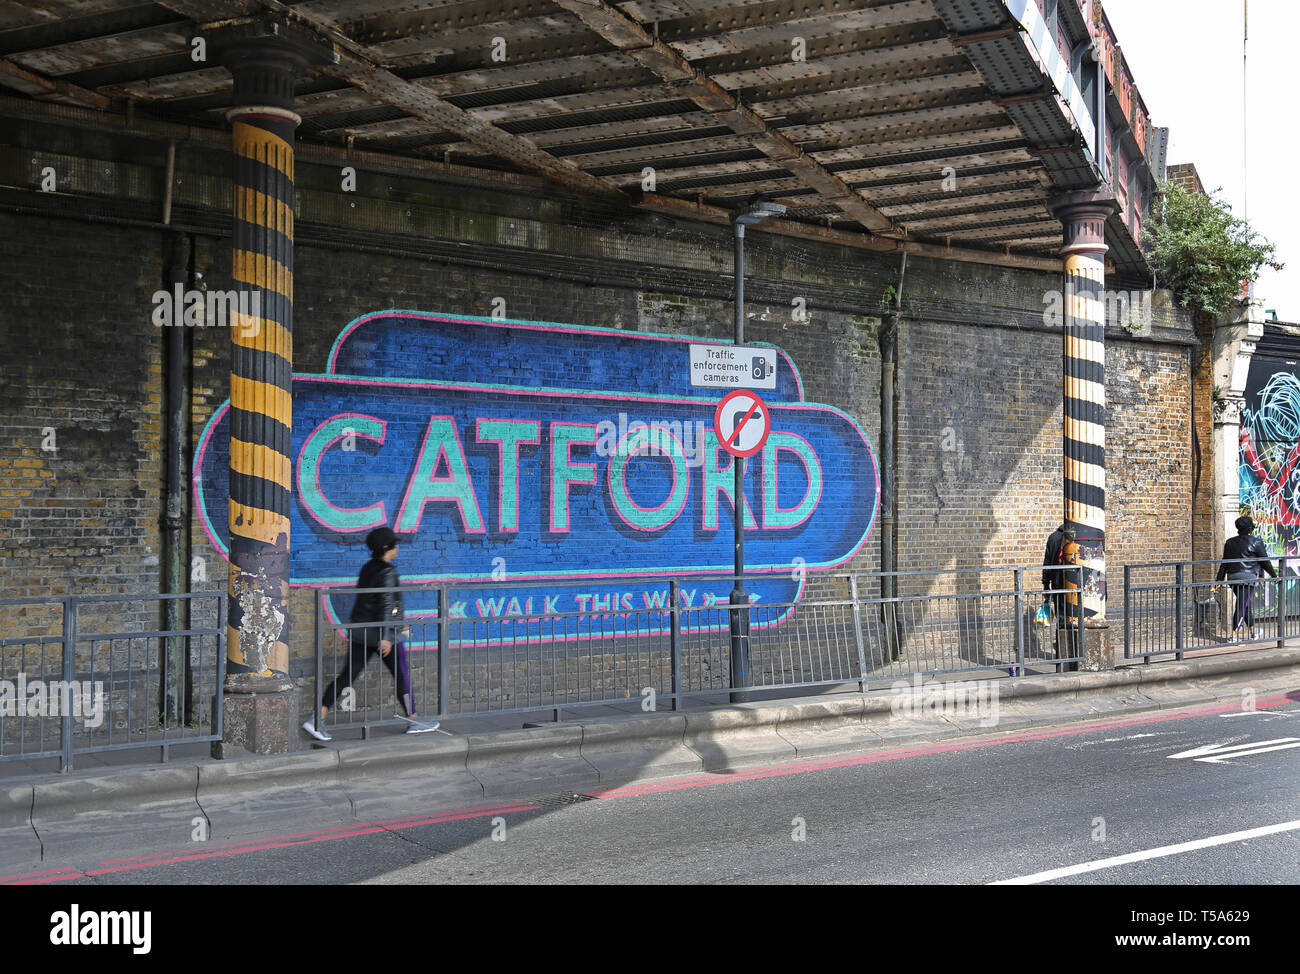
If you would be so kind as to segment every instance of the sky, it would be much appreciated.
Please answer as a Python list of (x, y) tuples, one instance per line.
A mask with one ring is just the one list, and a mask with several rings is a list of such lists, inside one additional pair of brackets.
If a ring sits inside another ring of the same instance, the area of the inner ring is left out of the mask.
[[(1193, 162), (1208, 190), (1219, 188), (1236, 216), (1245, 216), (1259, 233), (1277, 246), (1284, 272), (1262, 271), (1254, 292), (1281, 321), (1300, 322), (1300, 206), (1292, 160), (1300, 138), (1295, 80), (1289, 75), (1300, 59), (1300, 3), (1295, 0), (1102, 0), (1105, 9), (1154, 126), (1170, 128), (1169, 164)], [(1246, 16), (1246, 148), (1243, 153), (1243, 11)]]

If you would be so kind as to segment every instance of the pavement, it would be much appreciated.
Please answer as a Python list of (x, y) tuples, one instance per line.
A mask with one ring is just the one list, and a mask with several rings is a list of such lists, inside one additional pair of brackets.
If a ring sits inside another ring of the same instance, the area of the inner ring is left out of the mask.
[(290, 755), (183, 760), (159, 767), (98, 768), (73, 773), (12, 778), (0, 782), (0, 874), (19, 881), (59, 875), (65, 864), (166, 847), (191, 854), (201, 844), (244, 842), (285, 833), (286, 823), (308, 822), (345, 828), (393, 816), (427, 814), (433, 809), (498, 808), (572, 803), (593, 792), (691, 774), (723, 774), (846, 753), (956, 740), (1021, 735), (1028, 729), (1223, 703), (1249, 712), (1252, 701), (1293, 693), (1300, 682), (1300, 648), (1268, 649), (1102, 671), (899, 685), (883, 691), (849, 692), (687, 711), (603, 716), (552, 725), (459, 734), (387, 735), (368, 741), (338, 741)]

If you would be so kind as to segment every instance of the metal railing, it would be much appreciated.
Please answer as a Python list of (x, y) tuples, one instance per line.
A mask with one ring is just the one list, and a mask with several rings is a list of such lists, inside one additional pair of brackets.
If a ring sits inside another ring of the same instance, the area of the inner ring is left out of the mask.
[(1124, 566), (1124, 642), (1126, 659), (1174, 656), (1179, 661), (1187, 654), (1253, 644), (1283, 646), (1297, 631), (1296, 619), (1300, 614), (1300, 580), (1296, 576), (1296, 559), (1283, 556), (1271, 560), (1279, 576), (1261, 578), (1252, 583), (1215, 580), (1223, 561), (1149, 563)]
[[(1043, 565), (1010, 568), (815, 575), (800, 580), (800, 598), (734, 607), (715, 595), (706, 605), (688, 595), (706, 582), (723, 592), (730, 578), (687, 576), (641, 580), (663, 598), (643, 607), (582, 605), (578, 611), (472, 613), (467, 593), (509, 589), (510, 584), (401, 586), (411, 611), (386, 666), (374, 666), (385, 624), (340, 622), (354, 595), (383, 589), (314, 588), (313, 682), (302, 703), (309, 710), (337, 674), (352, 670), (348, 694), (337, 694), (325, 726), (369, 730), (408, 719), (549, 712), (559, 721), (566, 710), (601, 705), (677, 710), (694, 700), (742, 700), (757, 692), (877, 685), (917, 674), (948, 674), (1000, 669), (1013, 676), (1033, 670), (1074, 668), (1084, 660), (1088, 632), (1072, 619), (1074, 584), (1044, 593), (1036, 584)], [(171, 745), (220, 740), (227, 595), (217, 592), (176, 595), (130, 595), (0, 600), (0, 761), (54, 759), (66, 770), (81, 753), (157, 747), (164, 761)], [(1146, 661), (1247, 645), (1281, 645), (1300, 632), (1300, 564), (1276, 558), (1280, 576), (1241, 586), (1213, 581), (1221, 562), (1170, 562), (1124, 566), (1123, 656)], [(743, 637), (748, 669), (732, 686), (732, 631)], [(169, 600), (181, 600), (185, 628), (170, 632), (159, 624)], [(1252, 609), (1254, 638), (1245, 619), (1234, 633), (1233, 604), (1238, 595)], [(1054, 607), (1056, 619), (1045, 626), (1034, 619), (1044, 600)], [(894, 596), (881, 596), (885, 577), (894, 579)], [(1079, 566), (1045, 566), (1069, 577)], [(508, 598), (477, 600), (504, 607)]]
[[(220, 592), (158, 595), (88, 595), (57, 598), (0, 600), (0, 751), (0, 762), (57, 759), (60, 770), (70, 770), (78, 754), (156, 747), (165, 761), (172, 745), (220, 740), (225, 647), (226, 595)], [(185, 628), (168, 630), (157, 625), (168, 602), (178, 601)]]
[[(1047, 627), (1033, 622), (1036, 608), (1055, 595), (1063, 603), (1071, 590), (1028, 590), (1025, 575), (1043, 572), (1043, 566), (994, 570), (974, 569), (891, 573), (905, 592), (886, 599), (880, 595), (881, 573), (822, 575), (807, 579), (820, 597), (731, 607), (726, 601), (701, 607), (682, 598), (683, 586), (700, 581), (692, 576), (644, 581), (666, 595), (658, 604), (605, 610), (534, 612), (474, 617), (465, 613), (467, 587), (426, 585), (401, 586), (406, 602), (425, 598), (425, 614), (409, 613), (400, 632), (382, 623), (341, 623), (353, 596), (386, 590), (350, 588), (315, 589), (315, 698), (330, 701), (323, 728), (360, 727), (365, 737), (376, 726), (401, 724), (404, 720), (549, 711), (557, 721), (568, 708), (600, 705), (639, 705), (643, 710), (678, 709), (693, 698), (789, 689), (827, 688), (909, 676), (1000, 669), (1016, 675), (1033, 666), (1067, 667), (1082, 662), (1085, 632), (1066, 619)], [(731, 671), (732, 630), (741, 619), (749, 671), (733, 687)], [(371, 666), (386, 636), (392, 644), (382, 666)], [(1069, 574), (1076, 566), (1050, 566)], [(475, 585), (474, 592), (503, 587)]]

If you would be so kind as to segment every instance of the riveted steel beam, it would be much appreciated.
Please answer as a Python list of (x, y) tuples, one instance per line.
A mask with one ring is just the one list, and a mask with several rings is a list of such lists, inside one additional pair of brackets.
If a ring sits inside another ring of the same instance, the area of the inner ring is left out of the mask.
[[(762, 224), (762, 232), (834, 244), (880, 253), (896, 253), (901, 251), (921, 257), (961, 261), (1059, 273), (1061, 269), (1060, 258), (1012, 254), (999, 250), (952, 247), (910, 240), (895, 239), (838, 230), (789, 220), (769, 219)], [(733, 211), (652, 194), (643, 194), (636, 203), (636, 207), (677, 217), (722, 225), (728, 225)]]
[[(473, 143), (491, 154), (542, 173), (555, 182), (575, 190), (607, 197), (620, 193), (609, 184), (546, 152), (526, 139), (503, 131), (440, 98), (428, 89), (404, 79), (372, 61), (364, 47), (337, 30), (327, 21), (271, 0), (266, 5), (277, 17), (305, 29), (335, 49), (336, 61), (317, 70), (363, 89), (379, 100)], [(238, 17), (246, 13), (247, 0), (162, 0), (163, 5), (200, 23)]]
[(953, 46), (960, 48), (974, 44), (980, 44), (990, 41), (1008, 38), (1016, 36), (1020, 29), (1018, 25), (1011, 25), (994, 29), (967, 33), (955, 33), (949, 36)]
[(36, 72), (28, 70), (6, 59), (0, 58), (0, 85), (12, 88), (41, 100), (54, 100), (99, 109), (107, 109), (111, 104), (111, 99), (103, 95), (62, 80), (47, 77)]
[(343, 12), (338, 19), (340, 28), (363, 45), (381, 43), (392, 39), (425, 36), (437, 37), (451, 31), (539, 16), (551, 12), (550, 0), (480, 0), (476, 3), (458, 3), (441, 5), (411, 4), (409, 9), (371, 14)]
[(600, 0), (555, 0), (557, 5), (573, 14), (607, 41), (666, 81), (676, 85), (682, 94), (738, 134), (747, 136), (754, 147), (788, 171), (800, 177), (826, 201), (832, 203), (873, 233), (898, 235), (892, 223), (837, 177), (828, 172), (790, 140), (770, 127), (757, 113), (739, 103), (735, 96), (622, 11)]

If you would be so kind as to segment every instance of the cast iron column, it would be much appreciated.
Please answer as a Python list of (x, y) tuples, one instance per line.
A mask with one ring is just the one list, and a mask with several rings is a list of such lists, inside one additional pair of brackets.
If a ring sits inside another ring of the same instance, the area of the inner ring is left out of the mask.
[(233, 188), (232, 278), (239, 297), (239, 312), (230, 323), (231, 349), (229, 445), (229, 602), (227, 634), (225, 741), (262, 753), (286, 751), (295, 743), (297, 710), (293, 684), (288, 675), (292, 405), (291, 401), (293, 281), (294, 141), (300, 118), (294, 111), (294, 82), (310, 62), (325, 59), (308, 45), (290, 38), (281, 24), (239, 26), (212, 42), (234, 77), (233, 106), (226, 115), (232, 124)]
[(1066, 623), (1103, 629), (1106, 617), (1105, 548), (1105, 436), (1106, 414), (1105, 377), (1105, 222), (1116, 206), (1106, 191), (1068, 194), (1052, 201), (1051, 210), (1064, 226), (1064, 293), (1063, 394), (1064, 512), (1067, 535), (1075, 540), (1067, 546), (1067, 562), (1083, 566), (1081, 589), (1067, 596)]
[(231, 327), (231, 387), (229, 479), (230, 583), (227, 674), (288, 675), (289, 520), (292, 414), (291, 404), (293, 263), (294, 133), (301, 118), (292, 112), (294, 79), (306, 64), (301, 55), (270, 40), (255, 39), (227, 50), (224, 60), (235, 76), (235, 107), (229, 111), (234, 158), (232, 275), (238, 291), (249, 298), (243, 314)]

